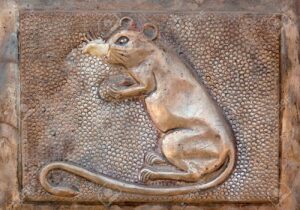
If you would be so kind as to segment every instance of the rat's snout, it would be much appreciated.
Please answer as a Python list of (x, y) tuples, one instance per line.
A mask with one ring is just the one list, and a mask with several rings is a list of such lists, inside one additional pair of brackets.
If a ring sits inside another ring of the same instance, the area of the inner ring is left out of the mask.
[(109, 44), (107, 43), (105, 43), (105, 41), (101, 39), (97, 39), (90, 42), (85, 46), (83, 48), (83, 53), (86, 53), (94, 56), (101, 57), (106, 56), (108, 54), (109, 50)]

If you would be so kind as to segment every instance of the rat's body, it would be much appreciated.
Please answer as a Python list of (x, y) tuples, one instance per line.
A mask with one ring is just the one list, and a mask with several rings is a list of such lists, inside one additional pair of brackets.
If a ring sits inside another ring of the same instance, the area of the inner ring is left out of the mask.
[[(216, 172), (218, 176), (203, 184), (197, 184), (179, 187), (156, 188), (122, 183), (100, 175), (96, 175), (83, 169), (64, 163), (58, 163), (47, 166), (43, 169), (43, 178), (51, 170), (58, 168), (74, 173), (97, 183), (101, 183), (118, 190), (148, 194), (163, 194), (174, 195), (204, 189), (218, 185), (227, 179), (234, 167), (236, 154), (233, 134), (227, 122), (218, 107), (204, 87), (177, 55), (165, 49), (159, 47), (152, 41), (157, 35), (157, 28), (151, 24), (145, 33), (129, 30), (123, 30), (112, 35), (105, 44), (102, 40), (91, 41), (85, 48), (84, 52), (98, 56), (106, 56), (108, 63), (123, 65), (135, 82), (134, 84), (125, 88), (117, 84), (112, 83), (109, 90), (111, 96), (118, 99), (144, 95), (147, 110), (154, 124), (161, 133), (158, 151), (149, 153), (145, 157), (145, 166), (140, 172), (140, 178), (144, 183), (148, 180), (174, 180), (188, 182), (197, 182), (204, 176)], [(70, 189), (57, 189), (63, 195), (72, 194)], [(50, 192), (53, 187), (44, 180), (43, 185)]]
[(234, 152), (233, 136), (223, 116), (213, 100), (204, 87), (178, 57), (158, 49), (157, 55), (148, 59), (153, 59), (152, 63), (142, 69), (135, 69), (132, 73), (137, 71), (146, 72), (145, 68), (152, 67), (151, 73), (155, 81), (155, 89), (145, 96), (145, 102), (149, 115), (156, 126), (163, 134), (160, 140), (161, 150), (162, 153), (168, 161), (182, 171), (174, 172), (161, 172), (148, 168), (142, 170), (141, 175), (147, 179), (170, 179), (194, 182), (198, 180), (202, 176), (208, 173), (216, 171), (226, 160), (230, 152)]
[[(142, 33), (136, 31), (124, 30), (111, 36), (101, 49), (108, 49), (105, 53), (108, 63), (123, 65), (130, 76), (135, 80), (135, 84), (125, 88), (117, 84), (111, 84), (110, 93), (114, 98), (125, 98), (144, 95), (147, 110), (152, 120), (162, 135), (159, 143), (161, 152), (164, 157), (152, 152), (146, 156), (145, 161), (150, 165), (164, 164), (164, 158), (178, 169), (178, 171), (173, 171), (168, 168), (164, 170), (161, 166), (157, 167), (146, 167), (141, 170), (140, 177), (142, 181), (161, 179), (168, 179), (192, 182), (198, 181), (201, 176), (215, 171), (221, 167), (226, 161), (230, 154), (235, 155), (234, 138), (228, 124), (216, 104), (208, 93), (205, 88), (186, 65), (170, 50), (159, 47), (146, 36)], [(90, 44), (91, 53), (93, 55), (93, 44)]]

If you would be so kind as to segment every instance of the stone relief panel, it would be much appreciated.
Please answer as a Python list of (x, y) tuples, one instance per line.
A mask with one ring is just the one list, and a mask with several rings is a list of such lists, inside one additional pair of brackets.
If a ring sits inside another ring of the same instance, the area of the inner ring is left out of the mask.
[(220, 202), (224, 201), (241, 202), (270, 202), (278, 200), (279, 162), (279, 111), (280, 17), (275, 15), (264, 15), (209, 13), (113, 13), (22, 11), (20, 18), (20, 55), (21, 111), (22, 193), (25, 201), (112, 202)]

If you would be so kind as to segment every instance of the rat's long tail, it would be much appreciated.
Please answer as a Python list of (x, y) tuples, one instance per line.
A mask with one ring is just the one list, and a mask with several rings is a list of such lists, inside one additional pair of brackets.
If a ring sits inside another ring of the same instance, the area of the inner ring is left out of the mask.
[(108, 188), (119, 191), (137, 194), (152, 195), (175, 195), (188, 193), (207, 189), (218, 185), (224, 182), (229, 176), (233, 170), (235, 166), (236, 159), (235, 152), (235, 148), (231, 148), (228, 152), (228, 157), (224, 164), (227, 164), (221, 168), (226, 168), (216, 178), (206, 183), (185, 186), (167, 187), (152, 187), (129, 183), (116, 180), (103, 175), (94, 173), (80, 167), (72, 165), (67, 163), (61, 162), (54, 162), (47, 165), (41, 170), (40, 177), (40, 181), (45, 190), (54, 195), (71, 197), (77, 195), (80, 191), (75, 187), (71, 187), (53, 186), (48, 182), (47, 177), (50, 171), (55, 170), (61, 170), (77, 175), (97, 184), (102, 185)]

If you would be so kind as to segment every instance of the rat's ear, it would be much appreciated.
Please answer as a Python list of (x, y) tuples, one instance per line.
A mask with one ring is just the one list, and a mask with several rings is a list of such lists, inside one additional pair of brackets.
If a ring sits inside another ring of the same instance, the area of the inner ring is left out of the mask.
[(158, 34), (158, 27), (155, 25), (150, 23), (146, 23), (145, 25), (144, 23), (143, 30), (144, 31), (142, 31), (145, 36), (150, 40), (153, 40), (157, 38)]
[(120, 19), (119, 25), (123, 28), (127, 29), (131, 27), (135, 24), (133, 19), (129, 17), (124, 17)]

